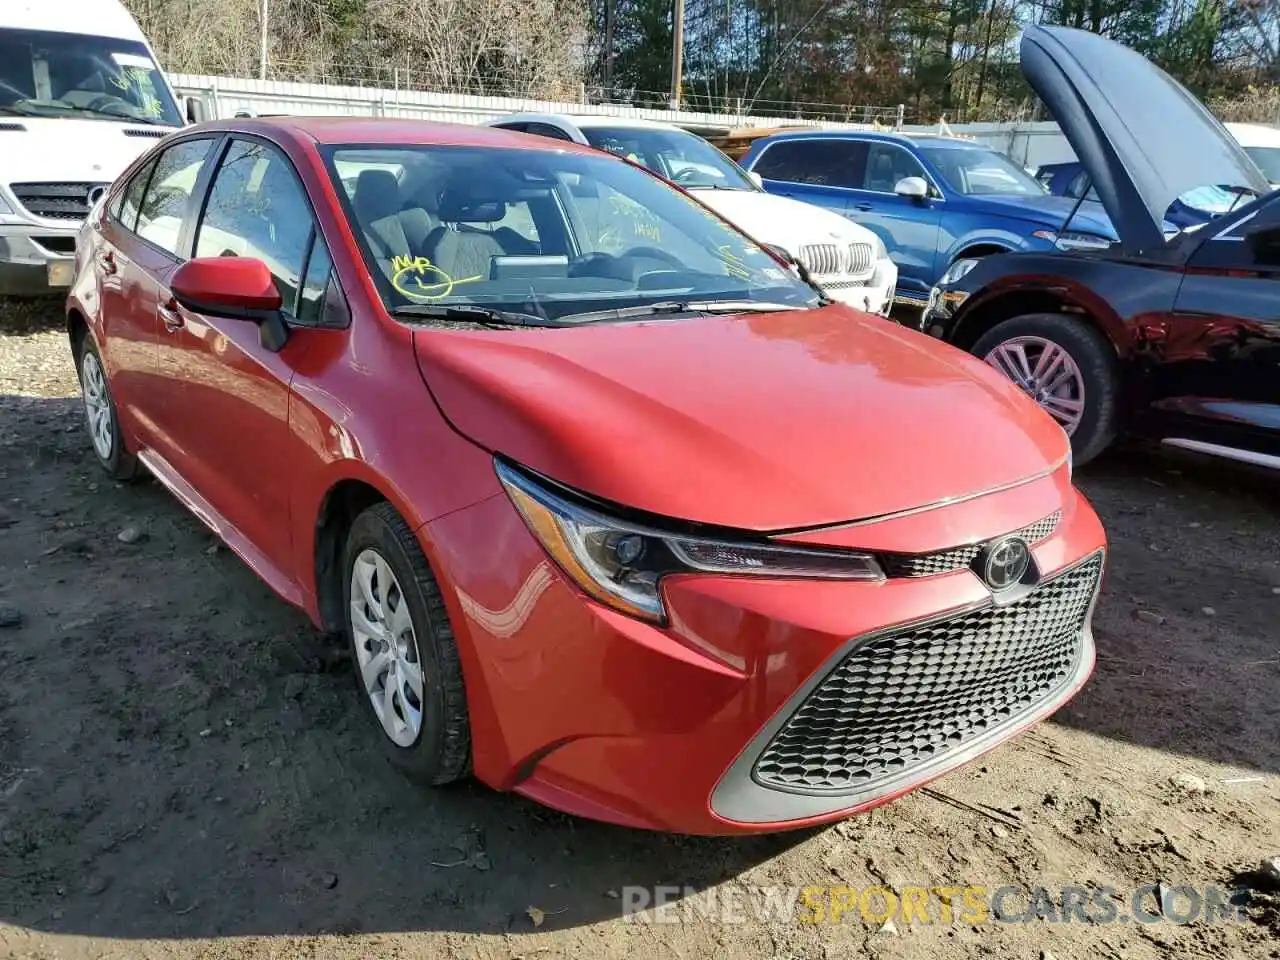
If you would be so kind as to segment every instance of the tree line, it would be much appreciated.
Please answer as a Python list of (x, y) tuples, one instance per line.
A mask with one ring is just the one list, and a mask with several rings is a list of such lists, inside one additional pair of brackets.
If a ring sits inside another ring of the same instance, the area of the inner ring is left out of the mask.
[[(1037, 108), (1017, 66), (1017, 36), (1027, 23), (1060, 24), (1091, 30), (1133, 47), (1160, 64), (1231, 119), (1275, 120), (1280, 78), (1280, 0), (684, 0), (681, 104), (702, 110), (892, 122), (900, 110), (908, 122), (1030, 118)], [(662, 106), (672, 98), (674, 0), (267, 0), (267, 77), (322, 81)], [(127, 0), (170, 71), (245, 76), (259, 76), (263, 0)]]

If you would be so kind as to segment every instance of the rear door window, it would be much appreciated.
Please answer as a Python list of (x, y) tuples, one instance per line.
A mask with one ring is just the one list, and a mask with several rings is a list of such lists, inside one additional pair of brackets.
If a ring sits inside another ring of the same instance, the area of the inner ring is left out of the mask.
[[(175, 255), (179, 255), (179, 240), (184, 220), (190, 215), (191, 199), (197, 180), (209, 154), (213, 141), (207, 138), (184, 141), (165, 150), (157, 160), (138, 205), (135, 230), (138, 235), (157, 247)], [(129, 217), (130, 202), (127, 196), (121, 218)]]
[(813, 139), (809, 140), (780, 141), (767, 147), (751, 169), (763, 178), (777, 181), (837, 187), (861, 187), (866, 169), (867, 145), (863, 141), (832, 139)]

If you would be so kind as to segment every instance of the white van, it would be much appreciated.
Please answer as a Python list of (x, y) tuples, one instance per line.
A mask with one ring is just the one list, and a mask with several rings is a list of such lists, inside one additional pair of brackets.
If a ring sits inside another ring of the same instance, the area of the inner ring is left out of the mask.
[(1273, 188), (1280, 187), (1280, 129), (1267, 125), (1243, 123), (1226, 123), (1226, 127), (1260, 169)]
[(0, 294), (39, 294), (70, 285), (76, 233), (85, 216), (113, 180), (143, 151), (199, 113), (196, 105), (180, 107), (140, 29), (119, 0), (0, 0)]

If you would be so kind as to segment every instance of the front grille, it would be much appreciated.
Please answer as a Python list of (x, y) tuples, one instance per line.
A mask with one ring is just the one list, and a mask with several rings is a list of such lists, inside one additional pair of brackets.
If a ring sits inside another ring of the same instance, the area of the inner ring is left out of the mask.
[(849, 263), (846, 271), (855, 276), (870, 276), (874, 270), (874, 251), (872, 245), (867, 243), (854, 243), (849, 245)]
[[(970, 567), (990, 540), (927, 554), (882, 554), (880, 560), (887, 576), (894, 578), (934, 576)], [(1062, 512), (1056, 511), (1041, 520), (1015, 531), (1011, 535), (1021, 538), (1031, 546), (1051, 535), (1060, 521)]]
[(811, 274), (816, 275), (832, 274), (841, 272), (840, 255), (840, 248), (834, 244), (807, 244), (800, 247), (798, 257)]
[(109, 186), (105, 183), (73, 182), (38, 182), (34, 183), (14, 183), (9, 186), (19, 202), (33, 215), (56, 220), (82, 220), (88, 215), (90, 208), (88, 198), (90, 191), (99, 186)]
[(145, 129), (127, 128), (123, 130), (123, 135), (127, 137), (140, 138), (162, 139), (174, 130), (170, 129), (162, 130)]
[(0, 122), (0, 131), (7, 132), (24, 132), (27, 128), (20, 123), (14, 122)]
[(798, 793), (857, 792), (928, 763), (1025, 714), (1062, 689), (1078, 667), (1089, 608), (1101, 575), (1103, 559), (1101, 552), (1006, 606), (990, 606), (945, 619), (904, 628), (860, 642), (813, 690), (769, 742), (754, 766), (754, 778), (764, 786)]

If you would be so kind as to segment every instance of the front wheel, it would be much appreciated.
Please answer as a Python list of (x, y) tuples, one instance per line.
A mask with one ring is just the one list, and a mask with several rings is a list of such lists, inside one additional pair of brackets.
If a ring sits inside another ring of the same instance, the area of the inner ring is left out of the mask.
[(1082, 464), (1096, 457), (1110, 444), (1116, 433), (1117, 372), (1114, 351), (1102, 335), (1080, 320), (1062, 314), (1035, 314), (1015, 317), (1001, 323), (982, 336), (971, 351), (1010, 378), (1059, 423), (1070, 438), (1075, 464)]
[(379, 503), (363, 511), (352, 524), (345, 551), (346, 624), (356, 682), (368, 713), (377, 725), (384, 751), (394, 766), (414, 781), (438, 786), (465, 777), (470, 767), (469, 723), (459, 655), (439, 586), (411, 529), (389, 503)]

